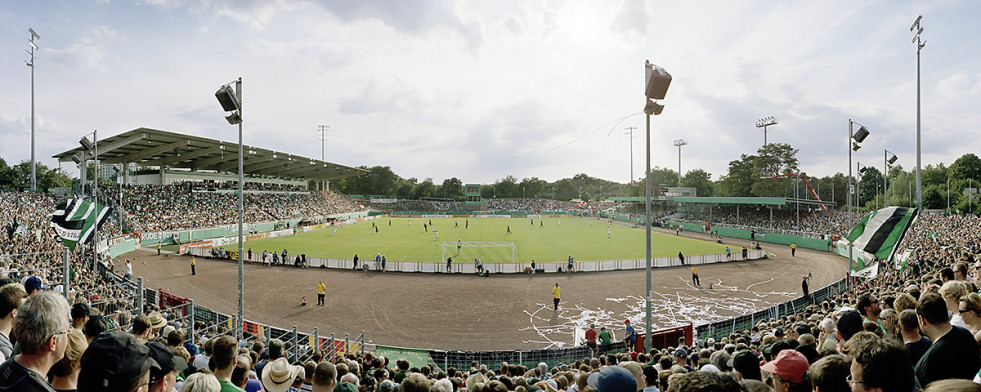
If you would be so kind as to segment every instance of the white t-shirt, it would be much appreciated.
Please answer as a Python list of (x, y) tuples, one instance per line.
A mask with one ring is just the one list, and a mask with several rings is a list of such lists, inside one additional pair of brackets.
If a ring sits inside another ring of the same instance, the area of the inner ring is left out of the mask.
[(131, 263), (127, 263), (126, 268), (126, 274), (131, 275), (132, 275), (133, 271), (132, 269), (132, 265)]

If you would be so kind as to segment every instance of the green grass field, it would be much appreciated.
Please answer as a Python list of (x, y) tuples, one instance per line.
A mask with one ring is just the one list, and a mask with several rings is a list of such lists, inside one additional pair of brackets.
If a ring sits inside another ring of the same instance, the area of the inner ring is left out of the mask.
[[(302, 233), (296, 235), (246, 242), (245, 247), (260, 255), (264, 250), (280, 252), (286, 248), (291, 256), (304, 253), (311, 257), (352, 258), (356, 253), (363, 259), (370, 259), (377, 253), (385, 254), (388, 260), (430, 262), (442, 260), (444, 242), (452, 242), (445, 247), (446, 254), (459, 261), (471, 260), (479, 258), (486, 263), (511, 262), (511, 247), (485, 247), (464, 245), (457, 256), (456, 242), (514, 242), (515, 262), (535, 260), (541, 262), (565, 261), (570, 255), (579, 261), (630, 259), (645, 257), (645, 230), (617, 224), (610, 225), (604, 220), (589, 220), (581, 218), (546, 218), (542, 219), (516, 218), (469, 218), (469, 229), (464, 229), (467, 219), (445, 218), (382, 218), (341, 227), (334, 232), (333, 228)], [(685, 255), (720, 254), (725, 252), (724, 245), (654, 232), (652, 236), (654, 257), (676, 256), (680, 249)], [(432, 230), (424, 231), (424, 226), (430, 221), (435, 224), (440, 236), (438, 241)], [(237, 244), (225, 248), (237, 251)], [(372, 222), (378, 225), (378, 232), (372, 227)], [(512, 234), (506, 234), (509, 226)], [(454, 227), (459, 219), (459, 228)]]

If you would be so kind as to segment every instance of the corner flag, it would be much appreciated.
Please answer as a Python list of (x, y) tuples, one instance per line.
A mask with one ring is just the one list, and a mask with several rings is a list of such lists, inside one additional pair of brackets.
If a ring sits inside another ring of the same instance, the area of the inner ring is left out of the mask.
[(909, 228), (915, 220), (918, 212), (915, 208), (897, 207), (888, 207), (870, 213), (862, 217), (860, 221), (845, 237), (848, 241), (853, 243), (858, 249), (884, 260), (892, 260), (896, 248)]

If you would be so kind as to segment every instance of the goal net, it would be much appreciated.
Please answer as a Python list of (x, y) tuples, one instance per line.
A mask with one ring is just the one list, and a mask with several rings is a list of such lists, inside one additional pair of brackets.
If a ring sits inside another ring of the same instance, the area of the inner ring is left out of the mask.
[(453, 258), (454, 262), (473, 262), (474, 259), (479, 259), (484, 263), (515, 263), (516, 245), (512, 242), (453, 242), (447, 241), (442, 243), (441, 248), (441, 260), (444, 261), (449, 257)]

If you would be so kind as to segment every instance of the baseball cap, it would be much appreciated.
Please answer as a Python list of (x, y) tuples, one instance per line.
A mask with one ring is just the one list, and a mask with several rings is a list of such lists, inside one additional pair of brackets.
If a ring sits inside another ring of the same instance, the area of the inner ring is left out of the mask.
[(741, 350), (734, 355), (727, 363), (728, 366), (738, 371), (743, 377), (743, 378), (761, 380), (762, 378), (760, 372), (759, 358), (756, 354), (749, 350)]
[(782, 327), (778, 327), (776, 328), (775, 329), (773, 333), (775, 337), (783, 337), (784, 335), (784, 331)]
[(187, 364), (184, 358), (174, 355), (165, 344), (155, 341), (145, 343), (149, 350), (150, 357), (159, 365), (159, 368), (151, 368), (150, 375), (150, 384), (161, 379), (172, 371), (181, 371), (187, 369)]
[(862, 317), (858, 311), (854, 310), (850, 310), (840, 313), (837, 324), (837, 329), (846, 342), (849, 339), (855, 334), (863, 330)]
[(42, 280), (37, 276), (30, 276), (24, 280), (24, 284), (26, 292), (30, 293), (35, 290), (44, 290), (49, 288), (49, 285), (44, 285)]
[(807, 359), (800, 352), (793, 350), (782, 350), (774, 360), (763, 365), (761, 369), (777, 375), (783, 379), (790, 381), (792, 383), (801, 383), (809, 367)]
[(132, 334), (121, 331), (112, 331), (100, 335), (92, 341), (81, 358), (81, 369), (78, 379), (78, 390), (125, 391), (152, 368), (161, 368), (150, 355), (150, 349), (138, 341)]
[(82, 318), (86, 316), (94, 316), (99, 314), (94, 311), (88, 303), (81, 302), (73, 305), (71, 309), (71, 319), (78, 319)]
[(627, 318), (624, 322), (625, 324), (629, 324), (630, 322), (629, 318), (628, 320)]
[(684, 349), (680, 348), (675, 351), (674, 355), (679, 358), (687, 358), (687, 353)]
[(605, 366), (600, 371), (590, 374), (587, 380), (587, 384), (598, 392), (634, 392), (638, 389), (636, 379), (630, 371), (625, 368), (618, 366)]

